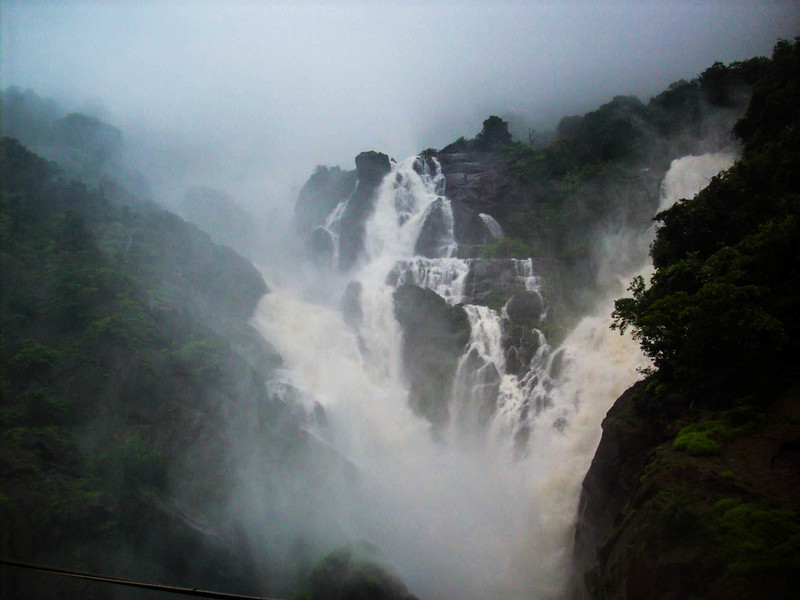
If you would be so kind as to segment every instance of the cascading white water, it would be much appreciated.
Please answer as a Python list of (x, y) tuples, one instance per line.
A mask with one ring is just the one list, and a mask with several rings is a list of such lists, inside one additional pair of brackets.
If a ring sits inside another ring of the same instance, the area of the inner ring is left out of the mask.
[(465, 434), (471, 437), (480, 435), (480, 431), (487, 425), (494, 413), (497, 388), (505, 370), (505, 363), (502, 346), (503, 332), (502, 319), (496, 312), (488, 307), (476, 305), (465, 305), (465, 310), (470, 323), (471, 333), (468, 345), (460, 360), (456, 373), (452, 405), (453, 421), (450, 429), (455, 436)]
[(483, 222), (486, 226), (493, 239), (499, 239), (504, 237), (504, 233), (500, 225), (491, 215), (484, 213), (479, 213), (479, 217)]
[[(453, 407), (474, 408), (475, 384), (499, 386), (496, 411), (488, 424), (489, 443), (472, 444), (454, 443), (451, 435), (435, 442), (428, 424), (409, 410), (401, 360), (401, 335), (393, 314), (391, 272), (398, 283), (411, 282), (432, 289), (453, 303), (461, 302), (468, 262), (457, 259), (421, 259), (412, 257), (427, 209), (441, 196), (444, 182), (409, 159), (396, 167), (380, 187), (373, 214), (366, 226), (365, 261), (350, 277), (360, 284), (363, 318), (357, 332), (346, 324), (338, 307), (338, 294), (306, 300), (307, 291), (286, 285), (265, 296), (253, 322), (286, 360), (281, 385), (291, 385), (326, 408), (328, 426), (311, 432), (333, 446), (359, 469), (358, 483), (342, 501), (342, 490), (331, 490), (331, 505), (318, 509), (342, 531), (340, 543), (365, 538), (382, 548), (413, 592), (423, 598), (532, 598), (536, 600), (559, 598), (566, 581), (580, 484), (599, 440), (601, 420), (616, 397), (637, 379), (637, 369), (647, 364), (636, 343), (609, 330), (610, 298), (598, 304), (597, 315), (584, 318), (556, 352), (542, 337), (528, 372), (520, 378), (505, 373), (500, 315), (484, 306), (466, 307), (474, 331), (457, 373), (462, 377), (473, 360), (472, 374), (483, 370), (486, 379), (456, 382)], [(678, 185), (700, 171), (710, 173), (726, 163), (714, 155), (674, 162), (664, 185), (665, 204), (693, 192)], [(529, 291), (541, 291), (541, 283), (529, 260), (516, 262), (517, 273)]]
[(334, 243), (334, 250), (331, 264), (334, 265), (338, 264), (339, 260), (339, 246), (340, 224), (341, 219), (347, 205), (347, 199), (338, 203), (334, 210), (329, 214), (325, 221), (324, 228), (330, 233)]
[(527, 259), (514, 259), (515, 268), (517, 275), (523, 283), (527, 291), (534, 291), (541, 294), (542, 288), (542, 278), (534, 272), (533, 258), (529, 258)]
[(449, 258), (430, 259), (417, 257), (409, 259), (397, 261), (393, 271), (397, 277), (397, 285), (410, 284), (433, 290), (451, 304), (458, 304), (463, 300), (464, 285), (471, 261), (469, 259)]
[(662, 183), (659, 211), (667, 209), (680, 199), (691, 198), (701, 189), (706, 186), (713, 177), (731, 166), (735, 159), (733, 154), (726, 152), (704, 154), (700, 156), (689, 155), (672, 161), (670, 168)]

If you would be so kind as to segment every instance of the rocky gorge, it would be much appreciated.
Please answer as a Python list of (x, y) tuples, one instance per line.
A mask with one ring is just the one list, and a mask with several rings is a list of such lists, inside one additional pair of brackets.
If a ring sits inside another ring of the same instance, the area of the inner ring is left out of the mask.
[[(75, 117), (53, 130), (62, 137), (24, 142), (74, 159), (69, 174), (10, 138), (2, 141), (3, 396), (0, 511), (7, 526), (0, 537), (3, 554), (27, 560), (196, 587), (300, 598), (648, 598), (657, 599), (790, 597), (797, 584), (798, 526), (797, 301), (797, 44), (782, 43), (772, 58), (712, 67), (695, 80), (678, 82), (646, 103), (621, 95), (587, 115), (563, 118), (552, 143), (539, 147), (514, 142), (503, 119), (492, 115), (478, 135), (398, 161), (377, 150), (357, 154), (354, 170), (319, 165), (299, 192), (293, 215), (299, 246), (294, 277), (273, 277), (193, 225), (133, 193), (131, 183), (109, 184), (115, 153), (102, 151), (116, 131)], [(231, 244), (254, 234), (248, 218), (225, 193), (193, 185), (184, 198), (186, 216), (209, 223), (231, 214)], [(0, 583), (8, 597), (40, 597), (51, 584), (17, 572)], [(105, 132), (93, 149), (62, 140), (65, 126)], [(92, 595), (89, 585), (63, 583), (52, 587), (64, 598)], [(84, 171), (105, 184), (96, 188), (73, 180)], [(690, 175), (687, 187), (672, 190), (667, 183)]]

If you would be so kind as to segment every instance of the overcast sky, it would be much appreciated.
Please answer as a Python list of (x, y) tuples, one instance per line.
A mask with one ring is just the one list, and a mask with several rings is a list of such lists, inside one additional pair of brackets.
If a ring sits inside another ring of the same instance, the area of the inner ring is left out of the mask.
[(800, 35), (800, 7), (797, 2), (495, 2), (182, 2), (21, 2), (2, 0), (2, 86), (16, 85), (59, 100), (68, 109), (91, 110), (122, 129), (129, 146), (156, 179), (172, 171), (187, 181), (217, 184), (238, 195), (245, 205), (285, 201), (287, 190), (296, 190), (317, 163), (336, 164), (353, 169), (353, 158), (360, 150), (375, 149), (399, 158), (428, 147), (441, 147), (462, 135), (475, 136), (488, 114), (521, 115), (537, 128), (553, 127), (561, 115), (585, 112), (619, 94), (636, 94), (645, 101), (676, 79), (694, 77), (716, 60), (727, 62), (770, 53), (776, 40)]

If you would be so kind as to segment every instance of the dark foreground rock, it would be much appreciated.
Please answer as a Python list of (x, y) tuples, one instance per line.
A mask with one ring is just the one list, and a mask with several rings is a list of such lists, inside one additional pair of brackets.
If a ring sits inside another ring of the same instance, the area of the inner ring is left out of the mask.
[(575, 541), (576, 598), (654, 600), (795, 598), (800, 580), (797, 559), (800, 548), (800, 450), (800, 388), (790, 389), (758, 410), (744, 406), (721, 413), (693, 414), (685, 398), (672, 394), (655, 403), (653, 393), (643, 381), (626, 392), (615, 404), (603, 422), (603, 437), (584, 481)]
[(314, 567), (308, 588), (298, 596), (310, 600), (417, 600), (391, 568), (379, 548), (367, 542), (359, 542), (348, 545), (333, 552), (325, 557)]

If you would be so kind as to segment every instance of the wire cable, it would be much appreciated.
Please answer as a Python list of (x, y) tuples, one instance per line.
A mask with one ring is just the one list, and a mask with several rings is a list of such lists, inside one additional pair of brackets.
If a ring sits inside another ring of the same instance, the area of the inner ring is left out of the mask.
[(169, 593), (180, 594), (191, 596), (224, 600), (278, 600), (259, 596), (251, 596), (188, 588), (147, 583), (99, 575), (16, 561), (0, 558), (0, 566), (4, 566), (31, 570), (46, 573), (94, 581), (152, 590)]

